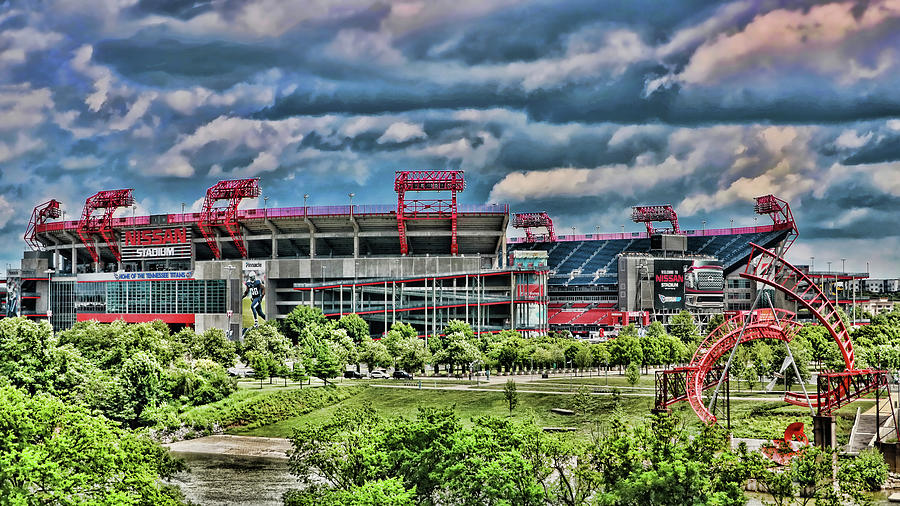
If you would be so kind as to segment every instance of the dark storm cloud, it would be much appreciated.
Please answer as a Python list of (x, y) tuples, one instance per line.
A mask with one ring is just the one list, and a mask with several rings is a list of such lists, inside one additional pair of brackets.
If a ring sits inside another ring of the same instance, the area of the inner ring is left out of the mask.
[(896, 136), (890, 136), (871, 143), (871, 144), (864, 146), (843, 160), (843, 164), (850, 165), (871, 164), (885, 162), (891, 162), (900, 160), (900, 139)]

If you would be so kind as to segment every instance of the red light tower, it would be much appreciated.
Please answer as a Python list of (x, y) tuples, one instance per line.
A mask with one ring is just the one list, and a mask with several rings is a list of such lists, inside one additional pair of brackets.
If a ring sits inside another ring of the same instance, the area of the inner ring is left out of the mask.
[(755, 202), (754, 211), (758, 214), (763, 215), (768, 214), (772, 219), (776, 229), (790, 229), (791, 231), (780, 250), (779, 255), (783, 256), (793, 243), (799, 234), (799, 231), (794, 220), (789, 204), (785, 201), (770, 194), (771, 195), (760, 196), (755, 198)]
[[(457, 233), (457, 209), (456, 194), (466, 189), (462, 171), (397, 171), (395, 179), (395, 190), (398, 195), (398, 206), (396, 214), (402, 255), (407, 255), (409, 249), (406, 234), (406, 221), (413, 220), (442, 219), (451, 218), (451, 254), (455, 256), (458, 252)], [(427, 199), (405, 200), (406, 192), (426, 192), (450, 192), (450, 199)]]
[[(254, 198), (259, 196), (261, 192), (258, 182), (259, 178), (243, 179), (220, 181), (207, 191), (198, 225), (215, 258), (220, 259), (222, 254), (216, 243), (216, 236), (211, 227), (221, 225), (225, 227), (242, 257), (246, 258), (248, 254), (237, 219), (237, 209), (240, 202), (243, 198)], [(216, 202), (227, 199), (227, 206), (218, 208), (214, 207)]]
[(36, 240), (37, 227), (44, 224), (48, 218), (59, 218), (61, 215), (60, 206), (60, 202), (52, 198), (51, 200), (35, 207), (31, 216), (28, 227), (24, 236), (26, 243), (34, 250), (43, 250), (43, 244)]
[[(681, 234), (682, 232), (679, 227), (677, 214), (672, 206), (668, 205), (636, 206), (632, 207), (632, 220), (637, 223), (645, 223), (647, 231), (650, 236), (657, 232), (662, 233)], [(653, 228), (652, 223), (657, 221), (667, 221), (672, 225), (672, 229), (661, 229), (657, 230)]]
[[(538, 213), (517, 213), (514, 215), (513, 228), (525, 228), (526, 242), (537, 242), (539, 237), (543, 243), (549, 239), (550, 242), (556, 242), (557, 239), (555, 233), (552, 220), (546, 212)], [(547, 236), (536, 236), (530, 228), (543, 227), (547, 229)]]
[[(122, 189), (101, 191), (86, 199), (82, 216), (77, 229), (78, 234), (92, 258), (93, 262), (99, 262), (99, 253), (94, 245), (92, 234), (99, 233), (103, 238), (107, 246), (113, 254), (117, 261), (121, 261), (121, 255), (112, 230), (111, 222), (114, 212), (119, 208), (134, 205), (133, 189)], [(103, 209), (103, 215), (93, 216), (94, 210)]]

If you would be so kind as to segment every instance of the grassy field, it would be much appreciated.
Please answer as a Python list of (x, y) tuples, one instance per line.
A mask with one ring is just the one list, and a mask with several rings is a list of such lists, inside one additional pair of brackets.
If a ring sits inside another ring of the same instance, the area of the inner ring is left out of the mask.
[[(227, 432), (233, 434), (272, 437), (289, 437), (295, 427), (307, 424), (319, 424), (328, 420), (339, 407), (357, 407), (369, 404), (381, 415), (387, 417), (415, 417), (418, 407), (438, 407), (453, 406), (463, 423), (471, 423), (472, 418), (487, 415), (505, 417), (510, 415), (502, 392), (384, 388), (373, 386), (362, 388), (358, 394), (333, 404), (269, 424), (234, 427)], [(597, 423), (602, 424), (617, 416), (630, 424), (640, 424), (649, 416), (653, 401), (652, 397), (622, 397), (617, 405), (611, 396), (594, 397), (597, 407), (593, 414), (568, 416), (551, 413), (552, 408), (573, 409), (574, 396), (552, 394), (519, 392), (519, 405), (511, 416), (516, 420), (533, 419), (539, 426), (574, 427), (586, 438)], [(789, 424), (797, 421), (804, 422), (811, 437), (812, 420), (808, 408), (789, 405), (776, 398), (769, 402), (750, 401), (732, 397), (731, 422), (734, 437), (771, 439), (781, 437)], [(839, 441), (846, 441), (858, 406), (864, 411), (874, 404), (863, 400), (838, 411), (837, 425)], [(673, 405), (673, 412), (690, 431), (699, 430), (700, 422), (687, 403)], [(531, 389), (532, 384), (519, 384), (519, 390)], [(558, 388), (562, 385), (547, 383), (542, 388)], [(431, 380), (424, 380), (423, 385), (430, 386)], [(352, 384), (361, 386), (364, 382), (357, 381)], [(726, 423), (723, 415), (720, 423)]]
[[(339, 403), (269, 425), (248, 429), (236, 429), (233, 434), (274, 437), (287, 437), (291, 435), (293, 428), (305, 424), (317, 424), (328, 420), (339, 407), (361, 406), (368, 403), (381, 415), (387, 417), (415, 417), (418, 407), (438, 407), (453, 406), (463, 423), (470, 423), (472, 418), (486, 415), (507, 417), (509, 412), (502, 393), (470, 391), (397, 389), (369, 387), (362, 392)], [(594, 424), (589, 419), (579, 416), (568, 416), (551, 413), (550, 408), (572, 409), (572, 396), (519, 393), (519, 406), (513, 413), (512, 418), (521, 420), (533, 418), (538, 425), (576, 427), (586, 435)], [(618, 412), (626, 420), (637, 422), (649, 413), (652, 402), (652, 398), (622, 398)], [(608, 405), (607, 416), (598, 417), (600, 421), (611, 418), (614, 410), (612, 399), (603, 401)]]

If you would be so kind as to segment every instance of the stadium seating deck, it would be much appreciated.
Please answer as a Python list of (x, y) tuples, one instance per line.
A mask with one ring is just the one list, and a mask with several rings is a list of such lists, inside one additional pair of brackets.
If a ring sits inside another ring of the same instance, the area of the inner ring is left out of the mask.
[[(651, 240), (644, 238), (624, 239), (561, 241), (556, 242), (516, 243), (510, 244), (510, 249), (541, 250), (548, 250), (548, 264), (551, 274), (548, 281), (550, 285), (575, 286), (589, 286), (605, 284), (615, 284), (617, 280), (617, 268), (615, 260), (619, 254), (629, 252), (648, 252)], [(689, 253), (715, 256), (722, 262), (726, 273), (733, 271), (739, 262), (749, 254), (751, 242), (767, 247), (781, 239), (787, 234), (787, 230), (775, 230), (766, 232), (704, 236), (688, 236), (687, 247)]]

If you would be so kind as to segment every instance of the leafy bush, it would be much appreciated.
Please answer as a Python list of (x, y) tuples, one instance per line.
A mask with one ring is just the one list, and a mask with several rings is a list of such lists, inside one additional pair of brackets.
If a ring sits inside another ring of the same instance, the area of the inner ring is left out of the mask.
[(838, 472), (838, 479), (840, 483), (856, 484), (868, 491), (876, 491), (880, 490), (886, 479), (888, 474), (888, 467), (881, 453), (876, 449), (867, 449), (860, 452), (857, 457), (848, 459), (841, 462)]

